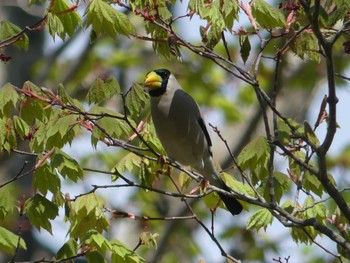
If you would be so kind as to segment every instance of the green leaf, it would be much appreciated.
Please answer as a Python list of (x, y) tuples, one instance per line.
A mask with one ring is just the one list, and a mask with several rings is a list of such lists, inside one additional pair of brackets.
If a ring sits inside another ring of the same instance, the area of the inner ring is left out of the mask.
[(278, 27), (285, 27), (286, 25), (285, 18), (282, 12), (278, 9), (272, 6), (265, 1), (263, 0), (253, 0), (252, 5), (251, 3), (253, 19), (254, 18), (257, 22), (259, 26), (265, 29), (270, 29)]
[(228, 30), (232, 30), (234, 20), (238, 20), (239, 4), (238, 0), (223, 0), (222, 3), (222, 15), (225, 21), (225, 24)]
[[(142, 157), (139, 156), (133, 153), (128, 153), (112, 168), (112, 172), (115, 173), (116, 170), (119, 174), (125, 174), (123, 173), (127, 170), (130, 172), (137, 167), (138, 168), (142, 167), (141, 166), (142, 161)], [(113, 175), (112, 180), (112, 181), (116, 181), (118, 179), (118, 175)]]
[(152, 248), (157, 249), (157, 243), (156, 239), (160, 236), (159, 235), (158, 233), (154, 233), (154, 234), (150, 232), (142, 232), (140, 235), (140, 240), (141, 244), (146, 246), (149, 247), (154, 247)]
[(138, 117), (142, 111), (145, 107), (146, 103), (148, 103), (149, 99), (149, 97), (148, 93), (144, 90), (143, 86), (135, 82), (128, 92), (125, 98), (125, 102), (131, 116), (133, 116)]
[(95, 262), (102, 263), (108, 263), (104, 254), (100, 254), (102, 253), (98, 251), (93, 251), (91, 252), (90, 252), (85, 256), (87, 260), (88, 263), (97, 263)]
[(90, 230), (86, 232), (81, 241), (82, 245), (83, 243), (85, 247), (86, 246), (90, 247), (90, 249), (95, 250), (95, 249), (100, 252), (104, 254), (107, 250), (111, 250), (113, 248), (112, 247), (108, 240), (100, 233), (95, 230)]
[[(291, 235), (294, 241), (298, 243), (310, 244), (310, 246), (313, 242), (313, 238), (315, 238), (316, 237), (314, 228), (307, 226), (309, 227), (305, 227), (305, 231), (302, 229), (294, 227), (291, 228)], [(306, 231), (309, 235), (308, 235), (304, 232)]]
[(0, 90), (0, 113), (6, 116), (10, 116), (10, 112), (13, 107), (16, 107), (17, 102), (19, 98), (19, 96), (15, 89), (13, 85), (9, 83), (6, 83)]
[(249, 56), (251, 49), (251, 47), (248, 36), (244, 35), (240, 35), (239, 38), (240, 48), (241, 46), (240, 53), (243, 61), (245, 64)]
[[(279, 202), (281, 199), (284, 193), (288, 192), (290, 188), (291, 184), (291, 179), (287, 175), (282, 173), (278, 171), (274, 171), (274, 177), (273, 175), (274, 181), (274, 189), (276, 201)], [(265, 192), (264, 194), (265, 198), (269, 200), (270, 196), (269, 185), (268, 187), (267, 180), (269, 179), (266, 179), (266, 183)]]
[[(2, 41), (10, 38), (13, 37), (18, 34), (22, 31), (19, 27), (8, 21), (4, 20), (0, 22), (0, 41)], [(26, 51), (28, 49), (29, 43), (29, 39), (27, 35), (26, 34), (23, 34), (19, 35), (15, 38), (16, 40), (13, 45), (18, 48)]]
[(87, 26), (92, 25), (92, 28), (96, 35), (102, 34), (106, 34), (114, 38), (117, 33), (124, 34), (122, 35), (128, 36), (135, 33), (135, 29), (131, 23), (126, 15), (118, 11), (103, 1), (101, 0), (95, 0), (91, 1), (86, 10), (85, 15), (87, 15)]
[(41, 227), (42, 228), (46, 229), (48, 232), (52, 234), (52, 232), (50, 220), (55, 219), (58, 215), (58, 207), (40, 194), (35, 194), (35, 196), (29, 199), (25, 202), (25, 206), (24, 210), (25, 214), (27, 214), (32, 225), (36, 227), (40, 232)]
[(76, 255), (78, 252), (79, 246), (77, 242), (74, 238), (71, 238), (58, 250), (56, 258), (57, 260), (61, 260), (72, 257), (76, 256)]
[[(118, 113), (99, 106), (94, 106), (90, 111), (91, 114), (96, 114), (102, 116), (95, 122), (100, 127), (94, 126), (93, 133), (94, 139), (102, 139), (108, 135), (114, 138), (121, 139), (126, 139), (130, 137), (133, 132), (132, 128), (129, 125), (125, 120), (125, 116)], [(133, 120), (127, 119), (134, 128), (136, 126)], [(103, 116), (107, 114), (109, 116)], [(100, 130), (100, 128), (103, 129), (104, 130)]]
[(19, 239), (19, 248), (27, 250), (26, 245), (23, 239), (11, 232), (4, 228), (0, 226), (0, 251), (4, 251), (6, 253), (13, 255), (15, 254), (18, 242)]
[(13, 118), (13, 121), (15, 130), (19, 136), (23, 139), (29, 136), (30, 128), (26, 122), (21, 118), (15, 115)]
[(100, 197), (93, 193), (78, 197), (76, 201), (72, 202), (68, 205), (70, 208), (68, 216), (68, 219), (71, 223), (71, 227), (69, 231), (71, 237), (82, 238), (86, 233), (88, 231), (93, 229), (100, 233), (103, 231), (107, 231), (109, 227), (109, 222), (108, 218), (104, 215), (103, 211), (104, 205), (104, 200)]
[[(55, 0), (53, 6), (51, 6), (51, 11), (48, 15), (49, 19), (49, 25), (48, 23), (50, 33), (54, 38), (55, 32), (63, 40), (65, 40), (66, 35), (72, 37), (75, 31), (78, 27), (82, 25), (82, 21), (79, 14), (73, 6), (69, 6), (65, 0)], [(58, 26), (57, 31), (50, 29), (50, 19), (55, 21), (56, 25)], [(54, 18), (50, 18), (51, 15)]]
[(253, 140), (247, 145), (244, 148), (239, 155), (237, 159), (239, 164), (243, 170), (249, 169), (252, 173), (252, 178), (254, 184), (259, 180), (266, 178), (268, 174), (267, 169), (267, 163), (269, 159), (270, 155), (270, 147), (265, 137), (259, 136)]
[(82, 169), (77, 161), (62, 151), (58, 149), (56, 149), (52, 157), (51, 158), (51, 163), (52, 167), (58, 169), (59, 173), (65, 178), (67, 178), (67, 177), (74, 182), (76, 182), (80, 179), (82, 179), (84, 175), (83, 173), (83, 169)]
[(219, 42), (221, 40), (222, 34), (222, 29), (216, 25), (215, 24), (211, 26), (208, 34), (207, 37), (205, 44), (209, 49), (213, 49)]
[(34, 175), (33, 182), (33, 186), (36, 191), (39, 191), (45, 196), (49, 190), (52, 193), (56, 193), (60, 188), (61, 187), (61, 183), (56, 171), (53, 167), (52, 167), (46, 162), (45, 162), (35, 170)]
[(303, 181), (303, 186), (306, 190), (311, 191), (320, 197), (322, 196), (324, 189), (321, 183), (317, 178), (316, 176), (312, 174), (307, 171), (304, 176)]
[(47, 17), (47, 23), (50, 35), (52, 36), (55, 41), (55, 36), (56, 34), (62, 38), (63, 39), (65, 39), (60, 36), (65, 36), (64, 27), (61, 21), (58, 16), (54, 15), (50, 12)]
[(113, 97), (116, 93), (120, 94), (121, 92), (120, 86), (117, 80), (112, 76), (105, 81), (101, 80), (103, 79), (98, 78), (94, 81), (91, 87), (88, 92), (87, 97), (88, 103), (91, 104), (93, 103), (98, 104)]
[(271, 224), (274, 218), (269, 210), (265, 208), (259, 210), (249, 217), (247, 224), (247, 229), (250, 229), (254, 228), (258, 231), (262, 228), (266, 229), (269, 224)]
[(321, 61), (320, 54), (318, 51), (319, 50), (318, 41), (315, 35), (304, 31), (296, 37), (290, 46), (292, 51), (298, 56), (302, 59), (306, 59), (305, 58), (306, 55), (309, 59), (318, 63)]
[(131, 263), (142, 263), (146, 262), (143, 258), (139, 257), (135, 252), (125, 246), (124, 244), (117, 240), (112, 240), (110, 243), (112, 247), (111, 251), (112, 253), (111, 257), (112, 261), (112, 263), (126, 262)]
[(321, 145), (320, 144), (320, 143), (310, 124), (306, 121), (304, 121), (304, 129), (305, 135), (310, 141), (312, 143), (317, 146)]
[(15, 197), (16, 196), (16, 192), (13, 185), (8, 185), (5, 187), (0, 188), (0, 221), (11, 218), (11, 214), (12, 214), (17, 210), (16, 206), (17, 201)]
[(305, 214), (305, 219), (314, 218), (315, 218), (320, 222), (321, 222), (325, 225), (328, 214), (328, 210), (324, 203), (317, 203), (316, 205), (312, 197), (307, 197), (302, 208), (305, 209), (304, 216)]
[(80, 128), (77, 120), (78, 116), (72, 114), (64, 115), (66, 113), (58, 110), (51, 118), (47, 126), (47, 132), (46, 136), (47, 140), (47, 148), (51, 148), (55, 147), (62, 148), (67, 142), (71, 142), (74, 138), (75, 134)]

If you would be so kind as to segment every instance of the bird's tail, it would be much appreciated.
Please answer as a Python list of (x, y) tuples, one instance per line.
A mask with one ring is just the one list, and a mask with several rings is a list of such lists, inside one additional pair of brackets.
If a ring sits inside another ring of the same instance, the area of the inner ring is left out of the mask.
[[(214, 162), (211, 157), (206, 163), (205, 166), (205, 171), (203, 171), (206, 176), (206, 179), (209, 180), (210, 184), (211, 184), (228, 192), (231, 192), (230, 188), (227, 186), (221, 178), (216, 168), (215, 167)], [(243, 209), (243, 207), (239, 201), (235, 198), (218, 192), (218, 194), (228, 210), (232, 215), (236, 215), (240, 213)]]
[[(240, 202), (235, 198), (229, 196), (222, 193), (218, 193), (221, 199), (230, 213), (233, 215), (237, 215), (237, 214), (241, 213), (241, 212), (243, 208)], [(224, 182), (223, 181), (223, 185), (222, 189), (226, 191), (230, 192), (229, 186), (228, 188)]]

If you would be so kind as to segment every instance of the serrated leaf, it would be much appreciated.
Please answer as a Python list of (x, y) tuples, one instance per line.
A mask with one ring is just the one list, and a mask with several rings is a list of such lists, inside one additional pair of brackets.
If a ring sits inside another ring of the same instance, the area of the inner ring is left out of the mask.
[(80, 238), (84, 237), (87, 231), (91, 230), (95, 230), (99, 233), (101, 233), (108, 230), (109, 226), (109, 221), (103, 212), (104, 202), (102, 198), (93, 193), (78, 197), (75, 201), (70, 203), (70, 207), (68, 217), (71, 223), (71, 227), (69, 231), (71, 237)]
[(91, 87), (88, 92), (87, 97), (88, 103), (90, 104), (94, 103), (98, 104), (113, 97), (116, 93), (121, 93), (120, 85), (119, 84), (117, 80), (113, 76), (104, 81), (102, 79), (98, 78), (94, 81)]
[(219, 27), (215, 25), (212, 25), (208, 33), (205, 44), (209, 49), (213, 49), (219, 42), (221, 40), (222, 34), (222, 29)]
[[(55, 0), (53, 6), (50, 7), (52, 12), (48, 13), (49, 21), (49, 25), (48, 23), (50, 33), (54, 38), (55, 32), (63, 40), (65, 40), (66, 35), (72, 37), (75, 31), (78, 27), (82, 25), (82, 21), (79, 14), (74, 7), (69, 5), (65, 0)], [(50, 20), (55, 22), (57, 31), (50, 29)], [(51, 15), (54, 18), (50, 18)]]
[[(114, 138), (122, 139), (126, 139), (130, 137), (133, 131), (129, 124), (125, 120), (125, 116), (118, 113), (99, 106), (94, 106), (90, 111), (90, 113), (100, 115), (102, 116), (96, 121), (99, 127), (96, 126), (94, 127), (93, 132), (93, 136), (97, 139), (102, 139), (107, 136), (105, 133)], [(129, 123), (135, 128), (135, 124), (132, 119), (128, 119)], [(103, 116), (104, 114), (108, 114), (110, 116)], [(100, 130), (99, 128), (100, 127), (104, 130)]]
[(6, 253), (13, 255), (15, 254), (18, 242), (19, 240), (19, 248), (24, 249), (26, 250), (27, 248), (25, 243), (23, 239), (6, 229), (0, 226), (0, 251), (4, 251)]
[(305, 215), (305, 219), (314, 218), (316, 218), (318, 221), (323, 223), (324, 224), (327, 217), (328, 211), (328, 210), (324, 203), (319, 203), (315, 204), (313, 199), (311, 197), (307, 197), (304, 203), (303, 208), (305, 211), (303, 214)]
[(253, 17), (257, 22), (261, 28), (268, 29), (270, 29), (278, 27), (285, 27), (286, 25), (285, 18), (282, 12), (278, 9), (272, 6), (265, 1), (263, 0), (253, 0), (252, 5), (251, 3)]
[[(273, 177), (274, 181), (274, 186), (275, 198), (278, 203), (281, 199), (284, 193), (289, 191), (291, 184), (291, 179), (287, 175), (282, 173), (278, 171), (274, 171)], [(270, 197), (270, 193), (268, 184), (266, 183), (265, 191), (264, 195), (266, 199), (269, 199)]]
[(35, 170), (34, 175), (33, 182), (33, 186), (36, 191), (40, 191), (44, 196), (48, 193), (46, 192), (49, 191), (52, 193), (56, 193), (59, 188), (60, 190), (61, 183), (59, 178), (55, 170), (46, 162), (40, 166)]
[(0, 113), (4, 115), (9, 116), (10, 115), (10, 111), (12, 107), (16, 107), (17, 102), (19, 98), (19, 96), (15, 89), (13, 85), (9, 83), (6, 83), (0, 90)]
[(145, 263), (146, 261), (142, 258), (138, 256), (135, 252), (125, 246), (124, 244), (117, 240), (112, 240), (110, 243), (112, 247), (111, 251), (112, 253), (111, 257), (112, 261), (112, 263), (126, 262), (131, 263)]
[(152, 247), (156, 249), (157, 249), (157, 243), (156, 239), (160, 236), (159, 235), (158, 233), (144, 232), (142, 232), (139, 237), (140, 239), (140, 243), (148, 247)]
[(264, 208), (259, 210), (249, 217), (247, 224), (247, 229), (251, 229), (254, 228), (258, 231), (262, 228), (266, 229), (269, 224), (271, 224), (274, 218), (270, 211), (268, 209)]
[(8, 185), (5, 187), (0, 188), (0, 221), (2, 221), (6, 218), (11, 218), (11, 216), (10, 216), (13, 212), (17, 210), (17, 201), (15, 197), (17, 195), (13, 194), (16, 192), (13, 186)]
[(107, 250), (111, 250), (113, 248), (112, 247), (108, 240), (100, 233), (95, 230), (90, 230), (88, 231), (87, 231), (83, 238), (81, 242), (85, 245), (89, 247), (93, 250), (98, 249), (96, 250), (104, 254)]
[(246, 145), (239, 155), (237, 159), (239, 164), (243, 170), (249, 169), (252, 174), (251, 176), (254, 184), (261, 180), (265, 179), (267, 177), (268, 173), (267, 163), (269, 159), (270, 153), (270, 147), (265, 137), (259, 136)]
[(121, 12), (115, 9), (103, 1), (101, 0), (95, 0), (90, 2), (88, 6), (84, 15), (87, 15), (87, 26), (92, 25), (92, 28), (96, 35), (102, 34), (106, 34), (114, 38), (117, 33), (119, 33), (129, 37), (129, 35), (135, 33), (135, 28), (130, 22), (127, 16)]
[(145, 107), (146, 104), (149, 100), (149, 96), (148, 94), (140, 84), (136, 83), (134, 83), (132, 87), (130, 89), (125, 98), (126, 105), (128, 109), (131, 116), (139, 116), (142, 111)]
[(304, 129), (305, 135), (310, 141), (312, 143), (317, 146), (321, 145), (320, 144), (320, 143), (317, 137), (310, 124), (306, 121), (304, 121)]
[[(19, 27), (8, 21), (4, 20), (0, 22), (0, 41), (2, 41), (10, 38), (13, 37), (22, 31)], [(29, 39), (27, 35), (25, 34), (20, 34), (22, 35), (18, 35), (17, 39), (14, 43), (13, 45), (18, 48), (26, 51), (28, 49), (29, 43)]]
[(244, 35), (240, 35), (239, 38), (240, 48), (241, 46), (240, 53), (243, 61), (245, 64), (249, 56), (251, 49), (251, 47), (248, 36)]
[(302, 59), (306, 59), (305, 58), (306, 55), (309, 59), (318, 63), (320, 62), (320, 55), (318, 51), (319, 50), (318, 41), (315, 35), (307, 32), (303, 32), (297, 36), (291, 44), (290, 46), (292, 51)]
[(15, 115), (13, 118), (13, 121), (15, 130), (19, 136), (23, 139), (28, 136), (30, 131), (30, 127), (28, 125), (24, 120), (19, 117)]
[[(141, 157), (133, 153), (128, 153), (112, 168), (111, 172), (115, 173), (116, 171), (120, 174), (124, 174), (124, 173), (126, 170), (130, 172), (135, 168), (139, 168), (141, 167), (142, 159)], [(113, 175), (112, 180), (112, 181), (116, 181), (118, 179), (118, 175)]]
[(77, 242), (74, 238), (71, 238), (58, 250), (56, 258), (57, 260), (61, 260), (72, 257), (76, 256), (76, 255), (78, 252), (79, 246)]
[(236, 0), (223, 0), (222, 3), (222, 14), (225, 21), (225, 24), (228, 29), (231, 30), (233, 26), (234, 20), (238, 20), (239, 4), (240, 3)]
[(281, 206), (281, 208), (285, 209), (288, 213), (292, 213), (294, 209), (294, 202), (291, 200), (289, 199), (285, 201)]
[(317, 178), (316, 176), (308, 172), (305, 172), (305, 173), (302, 184), (303, 184), (303, 186), (306, 190), (311, 191), (320, 197), (322, 197), (322, 196), (324, 189), (321, 183)]
[(57, 168), (59, 172), (64, 178), (68, 178), (74, 182), (77, 182), (78, 180), (83, 178), (84, 174), (83, 173), (83, 169), (82, 169), (77, 161), (62, 151), (58, 149), (56, 149), (52, 157), (51, 158), (51, 163), (52, 167)]
[[(316, 233), (313, 227), (308, 227), (305, 227), (305, 231), (302, 229), (294, 227), (291, 228), (291, 235), (294, 241), (298, 243), (311, 244), (312, 244), (315, 237), (316, 237)], [(308, 235), (304, 232), (306, 231), (309, 235)]]
[(41, 227), (47, 230), (51, 235), (53, 233), (52, 232), (50, 220), (55, 219), (58, 215), (58, 207), (53, 203), (44, 197), (39, 194), (36, 194), (35, 196), (29, 199), (25, 202), (25, 206), (24, 211), (27, 216), (28, 216), (31, 223), (34, 226), (40, 231)]
[(52, 116), (48, 124), (46, 137), (47, 139), (47, 148), (51, 148), (55, 147), (62, 148), (64, 144), (73, 140), (75, 134), (80, 128), (78, 124), (77, 117), (76, 115), (70, 114), (63, 116), (58, 116), (62, 114), (62, 111), (58, 111), (56, 116)]
[(58, 16), (54, 15), (50, 12), (49, 14), (48, 12), (47, 21), (48, 21), (47, 23), (50, 35), (52, 36), (55, 41), (55, 36), (56, 34), (60, 36), (65, 36), (64, 29), (64, 27), (61, 21)]

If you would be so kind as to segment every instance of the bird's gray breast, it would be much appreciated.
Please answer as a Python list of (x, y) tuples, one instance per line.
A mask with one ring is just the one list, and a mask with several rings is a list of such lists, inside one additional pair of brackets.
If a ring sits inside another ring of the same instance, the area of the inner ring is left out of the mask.
[(157, 134), (165, 150), (171, 159), (175, 160), (185, 165), (190, 165), (195, 168), (203, 166), (203, 156), (208, 155), (208, 146), (205, 135), (199, 124), (199, 119), (201, 118), (199, 109), (193, 98), (184, 91), (178, 88), (173, 94), (165, 94), (160, 98), (152, 98), (151, 103), (151, 111), (153, 120)]

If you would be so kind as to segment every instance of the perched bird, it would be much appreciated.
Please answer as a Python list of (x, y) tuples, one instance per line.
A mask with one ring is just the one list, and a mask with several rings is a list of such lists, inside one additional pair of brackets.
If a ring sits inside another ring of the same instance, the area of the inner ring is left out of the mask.
[[(157, 135), (170, 159), (176, 161), (186, 166), (190, 166), (213, 185), (224, 190), (229, 191), (229, 189), (222, 180), (214, 164), (212, 156), (211, 147), (212, 143), (198, 106), (194, 99), (187, 93), (182, 88), (174, 76), (166, 69), (158, 69), (147, 73), (144, 84), (150, 94), (151, 106), (151, 113)], [(242, 206), (236, 199), (221, 193), (218, 193), (228, 210), (234, 215), (239, 214), (242, 210)]]

